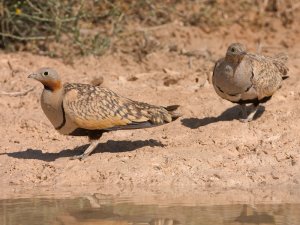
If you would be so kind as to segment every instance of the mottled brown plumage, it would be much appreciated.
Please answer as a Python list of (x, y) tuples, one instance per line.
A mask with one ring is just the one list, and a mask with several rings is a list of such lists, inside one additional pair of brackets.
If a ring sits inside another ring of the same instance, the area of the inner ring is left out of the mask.
[(91, 153), (98, 144), (98, 140), (104, 132), (123, 129), (136, 129), (152, 127), (168, 123), (180, 116), (175, 112), (178, 106), (161, 107), (131, 100), (121, 96), (106, 88), (87, 84), (69, 83), (62, 85), (60, 78), (55, 70), (48, 68), (42, 68), (35, 73), (29, 76), (41, 82), (45, 86), (41, 98), (41, 104), (44, 112), (57, 131), (65, 135), (82, 136), (88, 136), (93, 141), (88, 149), (84, 153), (76, 158), (82, 159)]
[[(268, 101), (277, 90), (281, 87), (283, 79), (287, 78), (288, 69), (286, 65), (287, 57), (286, 55), (280, 55), (273, 57), (269, 57), (256, 54), (248, 53), (243, 45), (235, 42), (228, 47), (225, 58), (218, 60), (213, 71), (213, 83), (216, 93), (221, 97), (234, 103), (239, 103), (242, 107), (243, 117), (242, 122), (247, 122), (252, 120), (257, 110), (259, 104)], [(247, 115), (245, 103), (252, 103), (252, 109), (249, 115)]]
[[(124, 128), (133, 123), (141, 123), (141, 127), (147, 124), (158, 125), (172, 121), (172, 115), (163, 107), (159, 107), (131, 100), (120, 96), (108, 89), (98, 86), (93, 86), (86, 84), (64, 84), (65, 98), (63, 105), (66, 112), (80, 127), (87, 129), (113, 129), (117, 126), (126, 126)], [(148, 122), (145, 124), (142, 122)]]

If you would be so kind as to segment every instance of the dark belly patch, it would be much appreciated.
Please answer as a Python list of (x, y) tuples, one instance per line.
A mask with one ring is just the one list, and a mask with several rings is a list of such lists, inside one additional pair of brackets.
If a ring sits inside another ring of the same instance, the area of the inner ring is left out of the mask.
[(73, 136), (87, 136), (92, 139), (99, 139), (102, 135), (104, 133), (108, 131), (102, 130), (90, 130), (82, 128), (78, 128), (76, 129), (68, 135)]
[(273, 97), (271, 96), (266, 96), (268, 97), (264, 97), (264, 98), (259, 100), (258, 98), (246, 100), (232, 101), (230, 102), (241, 104), (247, 104), (251, 103), (257, 106), (258, 105), (261, 103), (264, 103), (268, 101)]

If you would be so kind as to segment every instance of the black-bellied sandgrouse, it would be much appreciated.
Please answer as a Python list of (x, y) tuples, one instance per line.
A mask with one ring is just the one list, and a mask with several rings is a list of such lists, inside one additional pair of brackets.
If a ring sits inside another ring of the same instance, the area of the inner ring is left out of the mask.
[(179, 105), (175, 105), (166, 107), (156, 106), (131, 100), (120, 96), (108, 89), (103, 87), (86, 84), (72, 83), (67, 83), (63, 84), (58, 74), (54, 69), (48, 68), (42, 68), (27, 77), (40, 81), (45, 86), (41, 96), (41, 105), (44, 112), (56, 130), (62, 134), (76, 136), (88, 136), (91, 142), (90, 146), (87, 148), (83, 154), (72, 158), (82, 159), (86, 157), (96, 148), (103, 133), (115, 130), (148, 128), (168, 123), (179, 117), (179, 114), (175, 112)]
[[(287, 57), (286, 55), (280, 55), (273, 57), (269, 57), (261, 55), (248, 53), (243, 45), (239, 43), (233, 43), (228, 47), (225, 58), (218, 60), (215, 65), (212, 79), (214, 88), (217, 94), (222, 98), (241, 105), (243, 117), (240, 121), (244, 122), (248, 122), (252, 120), (257, 110), (259, 104), (270, 100), (273, 94), (281, 87), (282, 81), (287, 77), (288, 69), (286, 65)], [(247, 103), (252, 103), (250, 113), (247, 115), (246, 106)]]

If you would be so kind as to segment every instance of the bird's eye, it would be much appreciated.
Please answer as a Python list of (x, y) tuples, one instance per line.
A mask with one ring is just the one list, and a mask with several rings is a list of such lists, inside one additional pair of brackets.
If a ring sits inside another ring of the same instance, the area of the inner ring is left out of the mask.
[(48, 74), (47, 70), (46, 72), (45, 70), (44, 75), (47, 76)]
[(235, 52), (235, 49), (233, 48), (232, 47), (231, 52)]

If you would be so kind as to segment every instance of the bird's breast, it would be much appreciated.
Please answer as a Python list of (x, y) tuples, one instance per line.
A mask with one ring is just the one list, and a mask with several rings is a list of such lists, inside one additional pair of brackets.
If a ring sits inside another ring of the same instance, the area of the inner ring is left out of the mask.
[(231, 65), (229, 65), (224, 63), (220, 65), (216, 72), (214, 76), (215, 76), (214, 82), (218, 89), (221, 89), (222, 92), (229, 93), (229, 94), (237, 91), (235, 90), (238, 88), (234, 78), (234, 71)]
[(225, 62), (224, 63), (220, 65), (220, 66), (216, 72), (215, 77), (215, 85), (222, 91), (227, 94), (232, 95), (242, 94), (247, 88), (251, 86), (251, 82), (249, 77), (248, 76), (248, 71), (242, 70), (239, 64), (239, 66), (235, 66)]
[(62, 123), (63, 119), (63, 115), (62, 111), (59, 106), (58, 106), (51, 104), (48, 103), (42, 99), (41, 104), (42, 109), (46, 116), (55, 128), (59, 126)]
[(44, 90), (41, 97), (41, 105), (42, 109), (46, 116), (53, 126), (55, 128), (59, 131), (59, 130), (65, 126), (66, 121), (65, 114), (63, 108), (62, 97), (62, 93), (58, 92), (53, 92), (48, 90)]
[(226, 65), (224, 69), (224, 77), (229, 80), (233, 79), (234, 77), (234, 71), (232, 67), (233, 66), (227, 65)]

